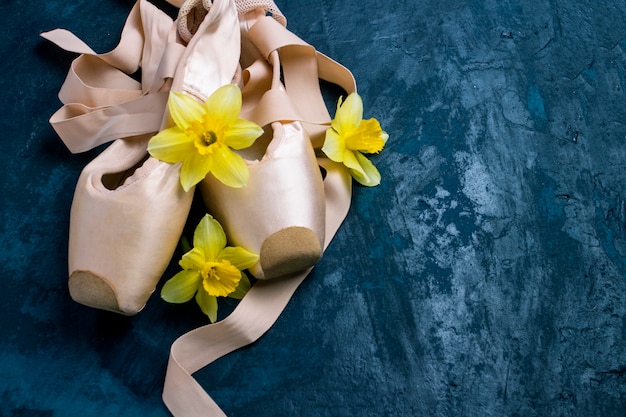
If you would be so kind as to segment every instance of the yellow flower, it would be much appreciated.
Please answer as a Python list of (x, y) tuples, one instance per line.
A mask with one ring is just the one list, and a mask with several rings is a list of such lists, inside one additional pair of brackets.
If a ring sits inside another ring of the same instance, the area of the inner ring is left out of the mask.
[(332, 121), (331, 126), (326, 132), (325, 140), (322, 150), (332, 161), (342, 163), (348, 167), (352, 176), (361, 184), (367, 186), (374, 186), (380, 184), (380, 173), (372, 163), (362, 153), (379, 153), (383, 148), (388, 138), (388, 134), (382, 130), (379, 122), (375, 119), (362, 120), (363, 110), (362, 98), (357, 94), (352, 92), (342, 103), (342, 98), (339, 99), (335, 117)]
[(161, 296), (165, 301), (173, 303), (181, 303), (189, 301), (194, 295), (197, 302), (201, 309), (209, 318), (211, 322), (215, 322), (217, 318), (217, 297), (229, 297), (239, 299), (243, 297), (250, 287), (250, 283), (247, 277), (242, 271), (254, 265), (258, 260), (259, 256), (239, 247), (227, 247), (225, 234), (220, 224), (211, 216), (206, 214), (195, 229), (193, 240), (194, 247), (183, 255), (179, 265), (184, 269), (166, 282), (161, 291)]
[(190, 96), (176, 92), (171, 92), (168, 101), (169, 110), (175, 125), (158, 133), (148, 142), (148, 152), (155, 158), (170, 163), (182, 163), (180, 175), (181, 184), (186, 192), (203, 179), (210, 172), (223, 183), (232, 187), (242, 187), (246, 185), (248, 177), (248, 168), (243, 158), (231, 150), (248, 148), (263, 132), (262, 128), (252, 122), (238, 118), (242, 103), (241, 91), (235, 84), (228, 84), (218, 89), (202, 104)]

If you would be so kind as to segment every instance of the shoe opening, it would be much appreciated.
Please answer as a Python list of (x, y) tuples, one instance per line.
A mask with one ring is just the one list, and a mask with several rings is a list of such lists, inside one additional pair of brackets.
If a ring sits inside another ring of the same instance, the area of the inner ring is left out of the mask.
[(117, 189), (127, 182), (127, 180), (133, 176), (143, 165), (148, 159), (150, 155), (146, 154), (143, 158), (127, 170), (120, 172), (104, 174), (101, 179), (103, 186), (109, 190), (115, 190)]

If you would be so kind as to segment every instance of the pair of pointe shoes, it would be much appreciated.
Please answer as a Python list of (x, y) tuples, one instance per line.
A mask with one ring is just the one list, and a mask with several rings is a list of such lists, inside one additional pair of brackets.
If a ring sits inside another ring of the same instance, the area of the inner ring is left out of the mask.
[[(198, 185), (210, 213), (220, 221), (232, 245), (241, 246), (260, 255), (260, 261), (249, 270), (256, 278), (266, 279), (284, 276), (311, 267), (321, 258), (324, 241), (325, 219), (323, 180), (307, 130), (319, 137), (320, 125), (329, 124), (329, 116), (322, 111), (321, 117), (302, 114), (291, 101), (280, 80), (280, 54), (270, 45), (259, 46), (248, 34), (248, 28), (265, 19), (265, 9), (237, 11), (232, 0), (203, 1), (211, 7), (202, 13), (199, 1), (187, 1), (182, 6), (196, 20), (190, 18), (187, 27), (193, 35), (186, 46), (178, 31), (171, 30), (163, 14), (145, 0), (139, 0), (137, 6), (144, 32), (141, 60), (143, 74), (151, 74), (142, 84), (139, 101), (153, 93), (155, 97), (168, 90), (189, 93), (202, 102), (217, 88), (238, 79), (241, 60), (251, 64), (243, 71), (242, 89), (244, 100), (242, 115), (265, 127), (266, 134), (241, 155), (248, 161), (250, 176), (246, 187), (239, 189), (226, 187), (210, 174)], [(170, 261), (187, 219), (193, 192), (184, 192), (179, 181), (179, 167), (152, 158), (146, 153), (147, 142), (154, 133), (128, 128), (141, 134), (121, 136), (84, 168), (78, 181), (71, 211), (69, 242), (69, 288), (72, 298), (80, 304), (133, 316), (143, 308)], [(137, 111), (137, 117), (157, 111), (164, 115), (161, 130), (172, 123), (161, 99), (152, 101), (153, 108)], [(86, 116), (66, 102), (63, 110), (71, 120)], [(318, 127), (307, 129), (299, 122), (308, 118)], [(126, 102), (114, 102), (110, 108), (127, 106)], [(350, 74), (342, 80), (351, 89)], [(316, 74), (313, 89), (320, 90)], [(87, 54), (79, 44), (74, 50)], [(107, 54), (95, 56), (108, 62)], [(160, 22), (157, 29), (145, 28)], [(116, 64), (115, 70), (129, 71)], [(285, 31), (287, 38), (294, 36)]]

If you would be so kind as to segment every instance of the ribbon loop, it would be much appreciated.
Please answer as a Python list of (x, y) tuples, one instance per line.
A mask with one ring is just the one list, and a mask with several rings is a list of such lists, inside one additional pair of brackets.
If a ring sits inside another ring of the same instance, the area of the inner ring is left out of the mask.
[[(194, 378), (192, 374), (225, 355), (256, 341), (272, 327), (288, 303), (298, 287), (310, 273), (310, 269), (282, 278), (264, 281), (257, 281), (231, 314), (222, 321), (204, 326), (180, 336), (172, 345), (164, 384), (163, 401), (174, 416), (202, 416), (221, 417), (226, 415)], [(328, 171), (324, 181), (324, 187), (326, 198), (326, 248), (348, 213), (351, 199), (351, 177), (344, 166), (323, 158), (318, 161)]]
[[(83, 152), (110, 141), (159, 131), (167, 102), (167, 93), (157, 93), (163, 87), (165, 79), (173, 77), (176, 64), (184, 48), (174, 43), (172, 33), (173, 22), (168, 16), (146, 0), (139, 0), (132, 9), (126, 21), (118, 45), (108, 53), (98, 54), (72, 33), (63, 29), (56, 29), (40, 35), (67, 51), (82, 54), (73, 61), (58, 97), (64, 105), (50, 117), (50, 123), (70, 151), (74, 153)], [(143, 70), (141, 83), (131, 77), (141, 66)]]
[(302, 116), (302, 120), (313, 143), (313, 147), (322, 147), (325, 132), (330, 124), (331, 118), (326, 107), (319, 85), (319, 78), (338, 85), (348, 93), (356, 92), (356, 82), (351, 72), (342, 65), (317, 51), (311, 46), (270, 17), (262, 17), (249, 29), (249, 36), (262, 54), (267, 59), (273, 51), (278, 51), (283, 71), (285, 88), (296, 109)]

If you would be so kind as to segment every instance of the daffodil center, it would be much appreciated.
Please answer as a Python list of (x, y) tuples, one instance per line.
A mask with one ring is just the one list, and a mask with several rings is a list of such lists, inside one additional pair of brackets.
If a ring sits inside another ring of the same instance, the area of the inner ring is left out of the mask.
[(217, 136), (215, 132), (211, 131), (205, 131), (202, 136), (201, 139), (203, 143), (205, 146), (209, 146), (213, 144), (217, 141)]
[(200, 154), (205, 155), (209, 154), (213, 152), (212, 145), (218, 143), (218, 133), (213, 129), (207, 128), (204, 124), (199, 121), (193, 121), (189, 127), (187, 133), (190, 136), (194, 138), (194, 144), (197, 150)]
[(206, 262), (199, 271), (203, 279), (202, 286), (207, 293), (212, 296), (227, 296), (234, 291), (237, 287), (241, 278), (241, 272), (227, 260), (222, 260), (217, 262)]
[(345, 140), (346, 148), (367, 153), (377, 153), (381, 151), (385, 144), (381, 127), (377, 120), (373, 119), (364, 120), (346, 135)]
[(200, 272), (204, 281), (217, 281), (221, 280), (221, 279), (217, 272), (217, 264), (212, 262), (208, 262), (204, 264), (204, 265), (200, 271)]
[(205, 130), (196, 136), (195, 145), (199, 153), (203, 155), (209, 154), (213, 151), (211, 147), (218, 142), (218, 136), (214, 131), (210, 130)]

